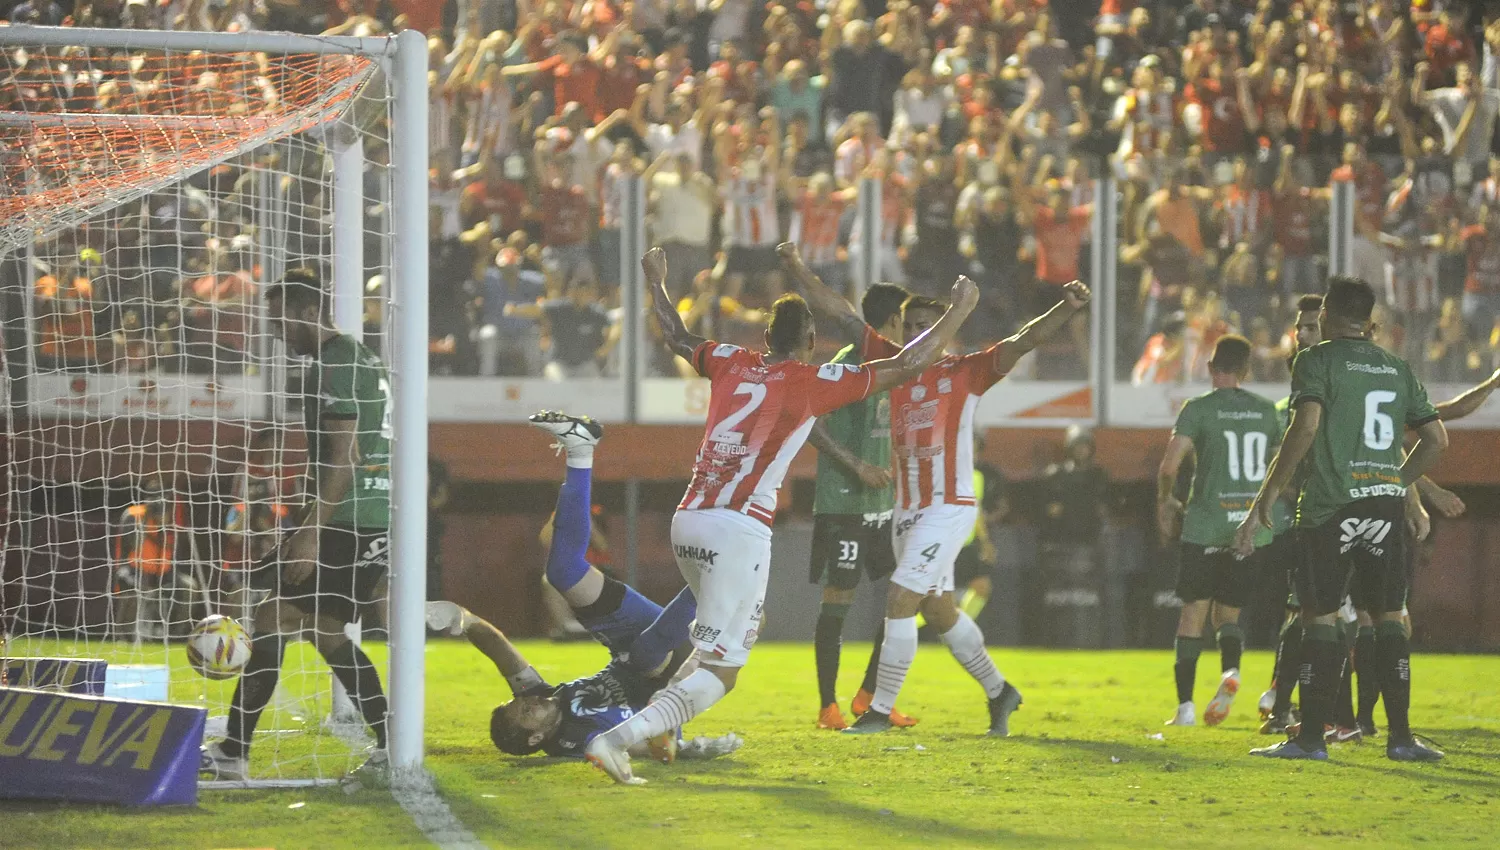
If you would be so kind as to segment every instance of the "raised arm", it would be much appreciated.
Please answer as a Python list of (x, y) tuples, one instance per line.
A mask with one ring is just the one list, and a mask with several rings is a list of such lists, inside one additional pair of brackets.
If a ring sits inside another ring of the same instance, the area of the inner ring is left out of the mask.
[(1500, 384), (1500, 370), (1496, 370), (1490, 378), (1450, 400), (1435, 405), (1440, 419), (1446, 422), (1463, 418), (1478, 410)]
[(813, 274), (806, 266), (795, 243), (785, 242), (778, 245), (776, 250), (790, 279), (814, 310), (830, 318), (837, 324), (844, 336), (858, 342), (866, 331), (866, 324), (852, 304), (826, 286), (817, 275)]
[(691, 362), (693, 354), (705, 340), (689, 332), (665, 288), (667, 265), (665, 251), (659, 247), (653, 247), (643, 256), (641, 263), (652, 304), (652, 308), (666, 344), (673, 353)]
[(942, 357), (964, 321), (978, 303), (979, 294), (976, 284), (966, 276), (959, 276), (951, 291), (951, 304), (937, 323), (906, 345), (895, 357), (866, 363), (873, 374), (872, 393), (888, 390), (912, 380)]
[(1001, 341), (996, 350), (996, 371), (1002, 374), (1010, 372), (1021, 358), (1062, 330), (1077, 313), (1087, 308), (1091, 300), (1091, 292), (1086, 285), (1077, 280), (1063, 285), (1063, 299), (1046, 313), (1033, 319), (1011, 336)]

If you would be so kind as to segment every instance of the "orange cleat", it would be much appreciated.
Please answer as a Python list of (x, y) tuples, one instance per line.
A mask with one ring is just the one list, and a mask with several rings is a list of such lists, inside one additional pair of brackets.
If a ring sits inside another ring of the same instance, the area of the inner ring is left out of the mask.
[(837, 704), (829, 704), (821, 710), (817, 723), (817, 729), (840, 730), (846, 729), (847, 725)]
[[(863, 689), (859, 689), (851, 704), (851, 711), (855, 717), (863, 716), (869, 709), (873, 698), (873, 694)], [(919, 719), (904, 714), (898, 710), (893, 709), (889, 716), (892, 726), (900, 728), (908, 728), (919, 724)]]

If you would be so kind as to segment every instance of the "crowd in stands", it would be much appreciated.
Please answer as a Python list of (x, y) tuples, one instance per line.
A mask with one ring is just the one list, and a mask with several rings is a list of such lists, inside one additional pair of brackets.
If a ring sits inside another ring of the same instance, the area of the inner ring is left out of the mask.
[[(1240, 331), (1255, 344), (1255, 379), (1286, 380), (1287, 328), (1297, 295), (1320, 290), (1327, 271), (1330, 185), (1344, 179), (1355, 187), (1354, 271), (1381, 292), (1380, 337), (1430, 380), (1462, 381), (1500, 366), (1500, 14), (1477, 3), (1307, 0), (939, 0), (506, 0), (289, 2), (285, 0), (80, 0), (69, 10), (50, 0), (0, 1), (0, 16), (14, 22), (160, 28), (276, 29), (372, 34), (414, 27), (430, 37), (433, 364), (448, 374), (587, 376), (618, 374), (623, 189), (632, 175), (645, 181), (651, 240), (668, 249), (672, 291), (687, 322), (708, 337), (755, 343), (769, 303), (786, 289), (773, 246), (790, 238), (825, 281), (853, 288), (868, 250), (879, 278), (940, 295), (960, 272), (975, 278), (985, 295), (963, 338), (970, 347), (1000, 337), (1056, 301), (1055, 286), (1088, 273), (1096, 178), (1112, 176), (1119, 190), (1117, 379), (1147, 383), (1206, 378), (1206, 357), (1219, 335)], [(207, 236), (211, 269), (154, 287), (174, 309), (121, 314), (76, 338), (148, 336), (166, 320), (193, 324), (193, 309), (252, 300), (255, 286), (233, 240), (255, 235), (232, 227)], [(1088, 331), (1082, 325), (1041, 351), (1027, 373), (1045, 379), (1086, 375)], [(100, 298), (83, 254), (36, 285), (38, 303)], [(275, 86), (252, 74), (241, 80), (199, 79), (208, 97), (273, 100)], [(93, 88), (69, 97), (125, 98), (142, 87), (125, 56)], [(856, 199), (867, 177), (882, 189), (878, 223), (865, 228)], [(195, 190), (220, 207), (235, 188), (232, 174)], [(682, 375), (685, 365), (661, 354), (647, 364), (650, 375)], [(24, 78), (24, 62), (11, 58), (6, 70)]]

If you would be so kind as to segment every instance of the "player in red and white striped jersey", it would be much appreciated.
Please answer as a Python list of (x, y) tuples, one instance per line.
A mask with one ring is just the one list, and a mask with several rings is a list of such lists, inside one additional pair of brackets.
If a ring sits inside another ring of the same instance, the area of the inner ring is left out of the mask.
[(962, 276), (953, 287), (954, 305), (899, 351), (892, 345), (890, 357), (861, 364), (811, 365), (815, 339), (812, 313), (799, 295), (777, 300), (766, 334), (766, 353), (710, 342), (688, 332), (663, 287), (667, 271), (664, 251), (654, 247), (642, 260), (656, 318), (669, 347), (711, 382), (711, 399), (705, 437), (697, 456), (689, 488), (672, 521), (672, 540), (681, 572), (699, 601), (691, 635), (695, 651), (671, 685), (658, 693), (650, 706), (590, 743), (585, 756), (620, 783), (635, 784), (627, 753), (630, 746), (665, 735), (674, 742), (676, 729), (717, 702), (732, 688), (757, 636), (770, 562), (771, 530), (779, 487), (793, 457), (806, 440), (816, 417), (909, 381), (937, 362), (978, 300), (977, 286)]
[[(892, 453), (896, 491), (895, 526), (897, 567), (889, 583), (884, 637), (872, 706), (846, 733), (867, 734), (893, 728), (889, 716), (917, 650), (917, 613), (935, 628), (956, 659), (983, 686), (989, 700), (990, 735), (1008, 735), (1008, 717), (1021, 703), (1020, 691), (1005, 681), (986, 651), (981, 630), (954, 602), (954, 561), (975, 525), (977, 510), (973, 482), (974, 415), (982, 394), (1006, 375), (1021, 357), (1064, 328), (1090, 302), (1091, 294), (1083, 284), (1075, 280), (1062, 286), (1063, 301), (1010, 337), (982, 351), (943, 358), (912, 381), (891, 391)], [(816, 307), (840, 318), (840, 324), (861, 335), (864, 360), (887, 356), (897, 347), (866, 326), (849, 303), (829, 290), (794, 257), (785, 257), (793, 280), (805, 288)], [(941, 302), (914, 295), (902, 309), (902, 334), (907, 340), (927, 331), (944, 311)]]

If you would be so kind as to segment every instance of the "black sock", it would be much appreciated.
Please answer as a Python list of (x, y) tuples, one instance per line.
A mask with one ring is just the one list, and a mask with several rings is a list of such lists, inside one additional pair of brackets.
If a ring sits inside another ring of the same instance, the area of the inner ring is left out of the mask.
[(1290, 710), (1292, 694), (1299, 680), (1303, 637), (1303, 629), (1300, 617), (1292, 617), (1282, 631), (1277, 651), (1276, 663), (1273, 685), (1275, 692), (1274, 715), (1281, 716)]
[(1354, 625), (1340, 621), (1338, 628), (1340, 645), (1344, 648), (1344, 656), (1340, 674), (1339, 685), (1334, 705), (1333, 724), (1349, 729), (1356, 725), (1353, 705), (1353, 677), (1352, 650)]
[(387, 741), (386, 717), (388, 706), (379, 678), (374, 666), (366, 654), (350, 641), (323, 656), (348, 694), (358, 707), (367, 725), (376, 738), (377, 749), (385, 749)]
[(815, 628), (815, 660), (820, 699), (820, 708), (837, 702), (836, 685), (840, 659), (842, 630), (849, 605), (823, 603)]
[(1341, 672), (1348, 653), (1339, 639), (1337, 629), (1334, 625), (1313, 624), (1305, 627), (1299, 680), (1301, 689), (1302, 725), (1297, 741), (1306, 750), (1324, 749), (1323, 728), (1333, 720)]
[(1379, 663), (1377, 655), (1376, 629), (1372, 626), (1361, 626), (1358, 630), (1354, 648), (1354, 668), (1358, 702), (1356, 716), (1359, 722), (1373, 725), (1373, 710), (1380, 697)]
[(1384, 701), (1388, 727), (1388, 742), (1401, 742), (1410, 737), (1409, 710), (1411, 689), (1410, 676), (1410, 644), (1404, 626), (1398, 622), (1381, 622), (1376, 631), (1376, 640), (1381, 695)]
[(1178, 635), (1175, 641), (1175, 658), (1174, 669), (1178, 704), (1192, 701), (1195, 682), (1196, 667), (1202, 646), (1202, 639), (1198, 637), (1187, 637)]
[(230, 703), (226, 738), (221, 745), (222, 752), (231, 757), (247, 756), (260, 715), (272, 696), (276, 687), (285, 647), (285, 638), (279, 634), (269, 633), (256, 636), (251, 643), (251, 654), (241, 675)]
[(1221, 656), (1221, 672), (1226, 672), (1232, 669), (1238, 669), (1241, 664), (1244, 636), (1242, 629), (1236, 623), (1226, 623), (1218, 629), (1217, 638)]
[(869, 693), (874, 694), (878, 673), (879, 660), (884, 637), (884, 618), (878, 621), (871, 655), (861, 685), (861, 689)]

